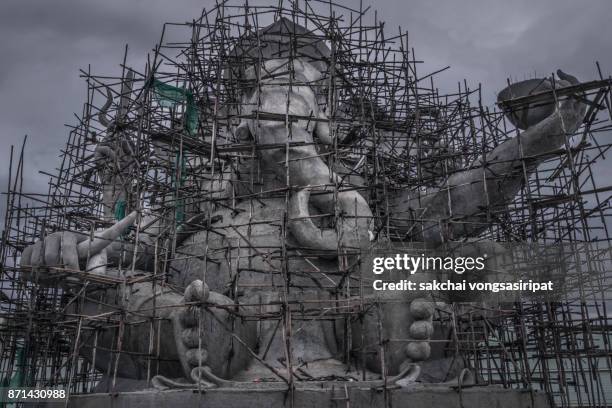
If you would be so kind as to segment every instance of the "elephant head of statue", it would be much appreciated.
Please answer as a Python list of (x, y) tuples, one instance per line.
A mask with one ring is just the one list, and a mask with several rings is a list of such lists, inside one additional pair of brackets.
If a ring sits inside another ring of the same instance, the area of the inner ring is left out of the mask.
[[(349, 184), (347, 180), (339, 177), (326, 161), (329, 155), (321, 155), (321, 146), (333, 144), (328, 115), (327, 73), (330, 50), (324, 39), (312, 34), (300, 36), (292, 35), (309, 33), (306, 29), (282, 17), (273, 24), (259, 31), (242, 37), (231, 52), (236, 61), (225, 73), (231, 87), (240, 84), (238, 115), (242, 119), (235, 131), (236, 139), (241, 141), (252, 140), (257, 147), (261, 167), (274, 175), (281, 184), (293, 190), (288, 207), (288, 227), (302, 249), (316, 251), (319, 256), (337, 256), (339, 251), (359, 251), (368, 245), (372, 235), (372, 214), (367, 201), (357, 187)], [(322, 217), (331, 220), (331, 224), (320, 223)], [(257, 47), (249, 46), (251, 41), (257, 41)]]

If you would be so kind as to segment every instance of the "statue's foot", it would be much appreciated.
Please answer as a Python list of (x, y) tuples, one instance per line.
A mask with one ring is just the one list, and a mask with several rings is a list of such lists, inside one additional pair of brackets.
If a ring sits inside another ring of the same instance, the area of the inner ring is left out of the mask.
[[(294, 380), (301, 381), (370, 381), (380, 379), (380, 375), (366, 370), (359, 370), (349, 367), (345, 364), (335, 359), (330, 358), (311, 361), (306, 363), (300, 363), (294, 364), (291, 371)], [(279, 362), (274, 363), (254, 361), (249, 367), (232, 378), (233, 381), (248, 382), (265, 382), (284, 381), (289, 378), (289, 369), (284, 365)]]
[(477, 378), (476, 374), (473, 369), (468, 368), (464, 368), (458, 376), (446, 382), (442, 383), (442, 385), (447, 385), (451, 387), (460, 388), (477, 385)]
[(421, 367), (416, 364), (411, 364), (406, 368), (397, 376), (393, 378), (393, 383), (402, 387), (406, 387), (413, 384), (417, 382), (417, 380), (421, 373)]

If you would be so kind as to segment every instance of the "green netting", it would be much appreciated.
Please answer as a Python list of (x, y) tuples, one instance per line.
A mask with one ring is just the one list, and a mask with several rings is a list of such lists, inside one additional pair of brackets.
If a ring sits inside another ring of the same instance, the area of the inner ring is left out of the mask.
[(190, 135), (196, 133), (198, 122), (198, 112), (195, 103), (194, 97), (192, 92), (186, 89), (169, 85), (158, 80), (154, 80), (153, 85), (154, 95), (158, 102), (161, 106), (173, 108), (178, 104), (186, 104), (184, 118), (185, 129), (186, 129)]
[[(187, 132), (192, 135), (196, 133), (198, 124), (198, 112), (195, 103), (194, 97), (192, 92), (184, 88), (176, 87), (162, 82), (158, 80), (153, 80), (153, 86), (154, 96), (159, 104), (163, 107), (175, 108), (177, 104), (185, 104), (185, 113), (183, 119)], [(175, 161), (176, 166), (181, 165), (180, 172), (181, 176), (179, 180), (175, 180), (175, 175), (179, 173), (178, 168), (173, 176), (173, 182), (174, 186), (182, 187), (184, 182), (186, 161), (184, 157), (179, 158), (179, 154), (177, 153)], [(176, 203), (176, 210), (175, 215), (177, 223), (181, 224), (184, 222), (185, 214), (184, 203), (182, 197), (175, 197)]]
[(126, 201), (124, 200), (118, 200), (115, 205), (114, 212), (114, 216), (116, 220), (122, 220), (126, 215)]
[[(14, 388), (20, 388), (26, 385), (25, 371), (27, 366), (26, 363), (26, 356), (25, 351), (22, 347), (18, 347), (16, 354), (16, 364), (13, 368), (14, 375), (12, 377), (8, 374), (0, 381), (0, 385), (4, 390), (1, 391), (5, 392), (9, 389)], [(2, 394), (0, 400), (0, 408), (12, 408), (16, 407), (17, 403), (7, 403), (3, 398), (5, 394)]]

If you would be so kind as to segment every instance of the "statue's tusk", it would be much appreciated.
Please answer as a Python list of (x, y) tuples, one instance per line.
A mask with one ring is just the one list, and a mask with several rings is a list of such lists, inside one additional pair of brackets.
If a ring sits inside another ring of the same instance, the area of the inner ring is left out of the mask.
[(119, 238), (124, 231), (135, 222), (138, 214), (138, 211), (134, 211), (107, 229), (98, 234), (96, 234), (93, 240), (86, 240), (78, 244), (77, 249), (78, 255), (80, 259), (85, 259), (89, 256), (94, 255), (101, 251), (118, 238)]
[(101, 124), (106, 127), (110, 126), (111, 122), (110, 121), (107, 117), (106, 115), (113, 101), (113, 97), (111, 89), (108, 87), (106, 87), (107, 91), (107, 100), (100, 110), (98, 114), (98, 119)]
[(120, 99), (118, 116), (119, 120), (123, 122), (128, 112), (128, 106), (130, 102), (134, 78), (134, 72), (129, 68), (125, 80), (122, 84)]

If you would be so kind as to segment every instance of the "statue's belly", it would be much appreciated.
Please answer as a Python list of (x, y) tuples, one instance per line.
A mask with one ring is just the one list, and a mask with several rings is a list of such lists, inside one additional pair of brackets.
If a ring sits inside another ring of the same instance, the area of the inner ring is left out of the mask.
[[(261, 344), (273, 343), (267, 357), (278, 358), (276, 346), (281, 347), (276, 336), (283, 332), (275, 330), (284, 304), (293, 310), (293, 326), (298, 334), (303, 330), (304, 343), (308, 343), (308, 347), (295, 339), (293, 354), (303, 359), (329, 358), (336, 353), (336, 342), (331, 322), (325, 322), (315, 329), (305, 327), (313, 324), (311, 316), (330, 306), (330, 290), (339, 278), (335, 261), (322, 261), (315, 257), (308, 259), (293, 249), (292, 238), (284, 231), (283, 222), (285, 211), (285, 198), (272, 198), (265, 200), (265, 205), (258, 203), (241, 203), (237, 206), (238, 214), (226, 209), (216, 212), (224, 218), (213, 226), (213, 230), (197, 232), (178, 249), (176, 258), (172, 263), (172, 283), (184, 287), (197, 278), (204, 280), (212, 290), (237, 300), (254, 319), (256, 315), (260, 319), (259, 336)], [(315, 330), (317, 335), (315, 340), (311, 335)], [(318, 347), (313, 347), (316, 342), (320, 343)]]

